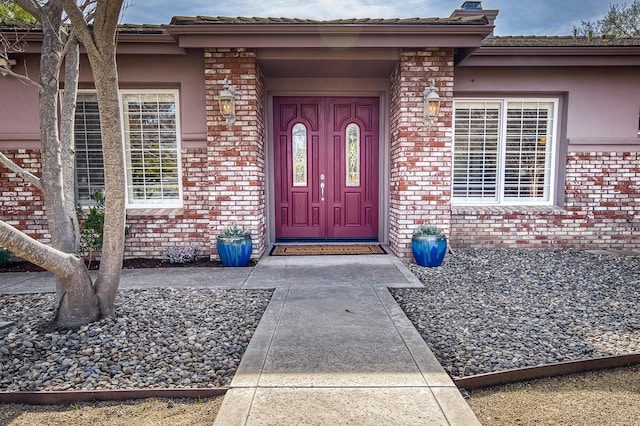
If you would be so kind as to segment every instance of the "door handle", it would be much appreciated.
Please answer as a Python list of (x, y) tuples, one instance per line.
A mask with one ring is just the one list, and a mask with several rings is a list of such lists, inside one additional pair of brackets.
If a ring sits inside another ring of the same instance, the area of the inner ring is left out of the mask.
[(321, 201), (324, 201), (324, 194), (325, 184), (323, 181), (320, 185), (321, 193)]

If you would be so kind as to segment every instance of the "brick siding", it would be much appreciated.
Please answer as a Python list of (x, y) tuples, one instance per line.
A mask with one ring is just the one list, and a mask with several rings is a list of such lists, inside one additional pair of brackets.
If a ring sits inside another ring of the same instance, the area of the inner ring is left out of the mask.
[[(411, 235), (420, 224), (431, 223), (448, 232), (450, 223), (452, 122), (453, 74), (453, 49), (430, 48), (422, 50), (403, 50), (397, 67), (391, 77), (391, 109), (390, 122), (391, 140), (390, 155), (389, 246), (399, 257), (411, 257)], [(440, 114), (429, 129), (423, 122), (423, 93), (431, 78), (435, 79), (435, 85), (441, 100)]]
[[(257, 63), (254, 51), (247, 49), (205, 49), (205, 85), (207, 109), (208, 145), (208, 173), (210, 233), (212, 246), (215, 246), (215, 238), (225, 227), (235, 224), (243, 227), (251, 232), (254, 247), (252, 257), (258, 258), (266, 249), (265, 128), (264, 79)], [(236, 122), (228, 126), (219, 112), (218, 98), (225, 76), (236, 87)]]
[[(194, 245), (198, 246), (202, 254), (209, 256), (212, 252), (210, 242), (208, 220), (207, 154), (205, 149), (183, 149), (181, 153), (183, 172), (183, 209), (129, 209), (127, 215), (127, 224), (132, 228), (125, 240), (125, 258), (145, 257), (150, 258), (160, 258), (169, 247)], [(23, 179), (0, 165), (0, 219), (44, 243), (51, 243), (44, 211), (43, 201), (39, 190), (25, 183)], [(31, 173), (39, 174), (40, 166), (40, 151), (14, 150), (3, 152), (6, 156)]]
[(131, 231), (125, 240), (125, 258), (161, 258), (170, 247), (185, 246), (193, 245), (199, 247), (201, 256), (209, 256), (213, 253), (209, 235), (209, 222), (207, 170), (208, 166), (206, 149), (185, 149), (181, 150), (182, 162), (183, 208), (171, 209), (129, 209), (127, 213), (127, 224), (131, 227)]
[[(40, 195), (40, 190), (28, 184), (22, 177), (0, 165), (0, 219), (24, 232), (28, 235), (44, 243), (50, 243), (50, 236), (44, 210), (44, 203)], [(3, 150), (3, 154), (19, 166), (31, 173), (39, 176), (41, 167), (39, 150), (31, 150), (19, 149), (17, 150)]]
[(453, 207), (450, 239), (453, 246), (465, 248), (474, 247), (531, 247), (552, 247), (594, 249), (630, 249), (639, 247), (640, 223), (640, 153), (572, 152), (567, 155), (564, 206), (551, 208), (539, 207)]

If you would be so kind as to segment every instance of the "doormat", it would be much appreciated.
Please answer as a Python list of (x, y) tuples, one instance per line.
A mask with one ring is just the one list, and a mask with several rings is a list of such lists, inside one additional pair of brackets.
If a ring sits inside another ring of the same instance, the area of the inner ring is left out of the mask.
[(275, 245), (270, 252), (270, 256), (301, 256), (324, 255), (357, 255), (380, 254), (387, 254), (382, 246), (377, 244), (363, 245), (318, 245)]

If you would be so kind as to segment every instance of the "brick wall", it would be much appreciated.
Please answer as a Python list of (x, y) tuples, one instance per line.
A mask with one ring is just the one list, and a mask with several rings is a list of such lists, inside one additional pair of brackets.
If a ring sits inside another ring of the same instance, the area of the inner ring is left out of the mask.
[[(432, 223), (447, 233), (450, 223), (452, 123), (453, 71), (453, 49), (430, 48), (422, 50), (402, 50), (400, 62), (391, 77), (391, 107), (390, 126), (391, 136), (390, 159), (389, 247), (400, 257), (409, 257), (411, 253), (411, 234), (422, 223)], [(430, 129), (423, 123), (423, 93), (431, 78), (435, 78), (435, 85), (441, 99), (440, 113)]]
[[(125, 258), (146, 257), (161, 257), (169, 247), (195, 245), (199, 247), (204, 256), (212, 253), (209, 235), (208, 208), (207, 153), (205, 149), (183, 149), (181, 153), (183, 172), (183, 209), (129, 209), (127, 216), (127, 223), (131, 228), (131, 233), (125, 238)], [(23, 179), (4, 167), (0, 167), (0, 218), (20, 230), (44, 243), (50, 243), (50, 238), (43, 203), (39, 190), (25, 183)], [(40, 155), (39, 151), (14, 150), (3, 152), (6, 156), (31, 173), (39, 174), (40, 166)]]
[(183, 208), (179, 209), (129, 209), (127, 215), (127, 223), (131, 228), (131, 233), (125, 238), (125, 258), (135, 258), (139, 257), (154, 258), (162, 257), (166, 250), (172, 247), (193, 245), (199, 247), (201, 256), (209, 256), (213, 253), (209, 235), (209, 214), (208, 203), (209, 193), (207, 175), (208, 166), (206, 149), (185, 149), (181, 150), (182, 162)]
[[(266, 248), (265, 131), (264, 90), (263, 76), (257, 64), (254, 51), (246, 49), (205, 49), (205, 86), (207, 107), (208, 151), (209, 160), (208, 169), (210, 231), (212, 246), (215, 246), (215, 237), (227, 226), (236, 224), (249, 230), (252, 234), (254, 247), (252, 257), (258, 258)], [(227, 125), (220, 113), (217, 99), (225, 77), (236, 87), (236, 121), (231, 125)]]
[(640, 248), (640, 153), (608, 153), (600, 152), (582, 153), (571, 152), (566, 159), (565, 201), (563, 208), (524, 207), (453, 207), (450, 239), (454, 247), (568, 247), (590, 249), (610, 248), (619, 249)]
[[(15, 173), (0, 165), (0, 219), (17, 228), (34, 238), (44, 243), (50, 243), (50, 236), (44, 210), (44, 204), (40, 194), (40, 190), (26, 183), (24, 179)], [(39, 151), (33, 150), (17, 149), (19, 150), (2, 150), (3, 154), (30, 173), (39, 176), (41, 167)]]

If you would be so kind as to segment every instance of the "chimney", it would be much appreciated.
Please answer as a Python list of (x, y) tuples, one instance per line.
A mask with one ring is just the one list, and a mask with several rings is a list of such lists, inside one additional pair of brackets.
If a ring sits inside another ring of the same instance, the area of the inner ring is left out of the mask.
[(466, 1), (462, 4), (461, 9), (464, 10), (482, 10), (482, 6), (481, 1)]
[[(456, 17), (484, 16), (488, 19), (488, 24), (493, 26), (497, 16), (499, 12), (497, 9), (485, 10), (482, 7), (482, 1), (464, 1), (460, 9), (456, 9), (450, 16), (451, 18)], [(493, 37), (493, 31), (491, 35)]]

